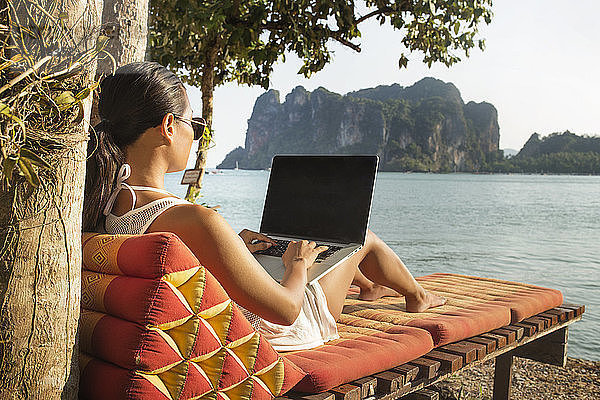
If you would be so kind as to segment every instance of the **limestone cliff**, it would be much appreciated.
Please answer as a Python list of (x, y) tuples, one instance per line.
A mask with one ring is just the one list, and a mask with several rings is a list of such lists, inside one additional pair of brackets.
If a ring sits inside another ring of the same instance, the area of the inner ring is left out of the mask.
[(412, 86), (404, 88), (397, 84), (361, 90), (342, 96), (320, 87), (311, 93), (299, 86), (286, 96), (285, 101), (281, 103), (278, 90), (269, 90), (257, 99), (248, 126), (244, 148), (238, 148), (228, 154), (218, 168), (233, 168), (237, 161), (241, 169), (263, 169), (269, 167), (273, 154), (332, 154), (336, 153), (355, 154), (379, 154), (381, 170), (408, 171), (477, 171), (484, 165), (489, 154), (494, 154), (498, 151), (499, 133), (496, 110), (491, 104), (470, 102), (465, 105), (458, 90), (454, 85), (432, 78), (425, 78)]

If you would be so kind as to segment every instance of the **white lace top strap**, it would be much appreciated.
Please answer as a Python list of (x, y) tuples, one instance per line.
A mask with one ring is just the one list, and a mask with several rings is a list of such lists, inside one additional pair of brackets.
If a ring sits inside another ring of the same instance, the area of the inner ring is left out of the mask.
[[(117, 184), (108, 201), (103, 211), (105, 218), (105, 228), (108, 233), (119, 234), (140, 234), (144, 233), (156, 218), (170, 207), (180, 204), (190, 204), (190, 202), (179, 198), (167, 191), (162, 189), (144, 186), (127, 185), (124, 181), (130, 176), (131, 170), (130, 164), (123, 164), (120, 169), (117, 178)], [(124, 214), (119, 216), (112, 214), (112, 208), (118, 194), (122, 188), (126, 188), (132, 193), (132, 206), (130, 210)], [(167, 197), (158, 199), (150, 202), (140, 207), (135, 208), (136, 200), (136, 195), (134, 190), (142, 190), (153, 191), (170, 195), (175, 197)]]
[(125, 183), (125, 180), (128, 179), (131, 173), (131, 168), (129, 164), (126, 163), (121, 166), (117, 175), (117, 183), (115, 188), (111, 194), (103, 211), (103, 215), (107, 216), (111, 211), (115, 201), (121, 189), (126, 188), (129, 190), (132, 196), (132, 205), (130, 211), (134, 210), (137, 199), (134, 189), (136, 190), (149, 191), (153, 191), (161, 193), (168, 194), (177, 197), (174, 194), (163, 189), (145, 186), (136, 186)]
[(144, 234), (155, 219), (168, 209), (176, 205), (183, 204), (192, 204), (183, 199), (172, 197), (165, 197), (151, 202), (142, 206), (129, 211), (124, 214), (119, 216), (109, 213), (105, 218), (105, 226), (106, 232), (113, 234)]

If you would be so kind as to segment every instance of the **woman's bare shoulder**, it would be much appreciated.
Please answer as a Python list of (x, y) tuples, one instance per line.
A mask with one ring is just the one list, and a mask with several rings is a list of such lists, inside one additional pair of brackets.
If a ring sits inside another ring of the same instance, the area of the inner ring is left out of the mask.
[(166, 231), (185, 230), (191, 229), (197, 230), (225, 223), (224, 219), (214, 210), (200, 205), (190, 204), (181, 204), (172, 207), (165, 211), (155, 219), (146, 232)]

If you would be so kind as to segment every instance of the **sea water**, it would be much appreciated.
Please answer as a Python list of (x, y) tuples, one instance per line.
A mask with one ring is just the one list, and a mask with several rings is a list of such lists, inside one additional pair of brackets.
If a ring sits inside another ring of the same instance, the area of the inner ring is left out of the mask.
[[(509, 175), (443, 174), (422, 174), (379, 172), (377, 178), (369, 227), (397, 253), (415, 276), (439, 272), (457, 273), (524, 282), (561, 290), (566, 301), (587, 306), (583, 319), (570, 327), (568, 352), (570, 356), (600, 361), (600, 349), (597, 344), (600, 334), (600, 176)], [(201, 202), (211, 206), (219, 206), (218, 211), (238, 233), (243, 228), (258, 230), (269, 173), (265, 171), (210, 171), (204, 177)], [(167, 189), (181, 196), (185, 195), (186, 186), (180, 185), (181, 173), (167, 175)]]

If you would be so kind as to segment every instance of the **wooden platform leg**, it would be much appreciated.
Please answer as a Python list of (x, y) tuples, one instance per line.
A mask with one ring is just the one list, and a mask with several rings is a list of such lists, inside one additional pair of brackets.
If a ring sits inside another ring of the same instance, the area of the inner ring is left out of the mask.
[(493, 400), (507, 400), (510, 398), (512, 379), (513, 351), (508, 352), (496, 357), (495, 362), (494, 387), (493, 390)]

